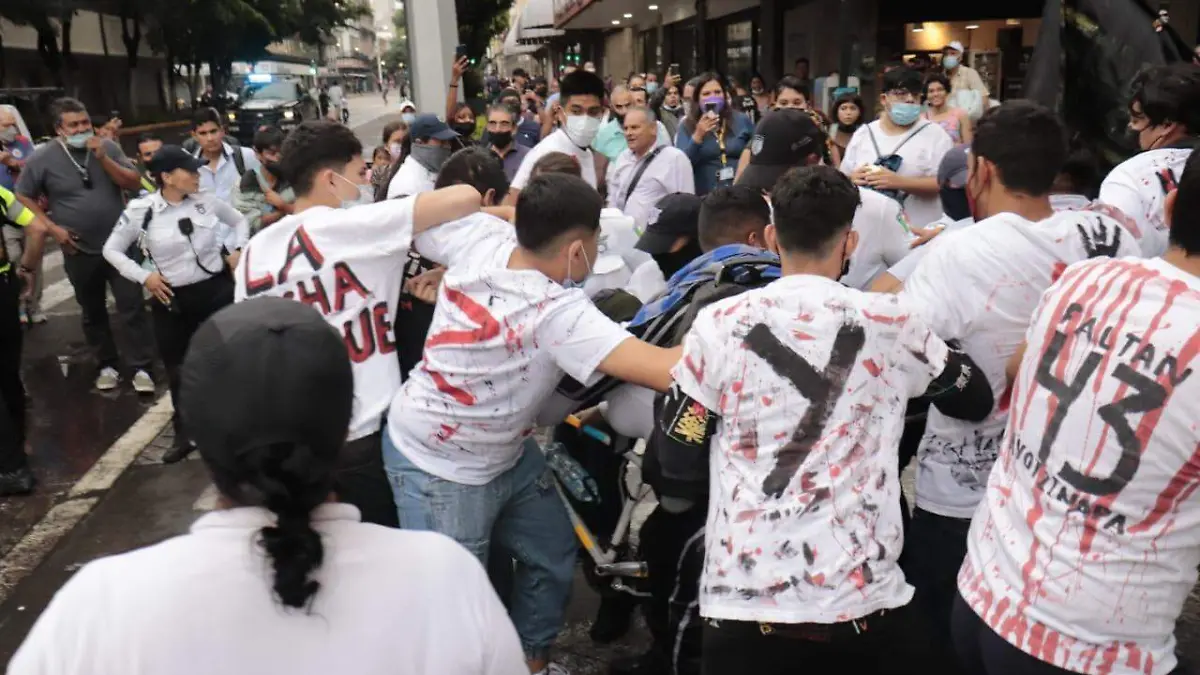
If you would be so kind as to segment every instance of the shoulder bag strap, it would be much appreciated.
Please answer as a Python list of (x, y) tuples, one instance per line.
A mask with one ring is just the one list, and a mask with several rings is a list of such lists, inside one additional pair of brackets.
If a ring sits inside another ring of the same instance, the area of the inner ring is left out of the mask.
[(650, 163), (658, 156), (665, 146), (660, 146), (652, 152), (638, 168), (633, 176), (630, 184), (626, 191), (622, 204), (622, 210), (627, 203), (637, 185)]

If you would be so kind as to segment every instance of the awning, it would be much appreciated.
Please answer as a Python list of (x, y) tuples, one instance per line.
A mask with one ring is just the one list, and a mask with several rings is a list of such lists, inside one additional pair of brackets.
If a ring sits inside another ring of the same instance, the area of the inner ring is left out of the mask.
[(555, 0), (527, 0), (521, 12), (516, 25), (516, 42), (521, 45), (536, 44), (543, 44), (554, 38), (562, 36), (565, 32), (554, 28)]
[(541, 45), (522, 45), (517, 43), (517, 37), (518, 27), (514, 25), (509, 29), (502, 46), (502, 55), (507, 56), (516, 56), (534, 53), (541, 49)]

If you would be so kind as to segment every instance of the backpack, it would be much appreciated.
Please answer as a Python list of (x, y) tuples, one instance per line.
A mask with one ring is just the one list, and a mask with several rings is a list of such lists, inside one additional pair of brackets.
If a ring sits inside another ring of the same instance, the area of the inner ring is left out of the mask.
[[(679, 345), (700, 311), (709, 304), (767, 284), (780, 277), (779, 257), (769, 252), (747, 246), (734, 245), (719, 248), (693, 261), (673, 275), (666, 291), (648, 302), (638, 311), (626, 328), (632, 335), (657, 346), (670, 348)], [(606, 376), (589, 387), (567, 377), (560, 382), (556, 393), (575, 402), (578, 410), (592, 407), (623, 382)]]
[[(230, 143), (227, 139), (226, 143), (232, 148), (232, 160), (240, 178), (246, 174), (245, 158), (240, 145), (236, 143)], [(201, 151), (199, 145), (194, 139), (189, 139), (184, 142), (183, 146), (184, 150), (190, 153), (195, 157), (199, 158)]]

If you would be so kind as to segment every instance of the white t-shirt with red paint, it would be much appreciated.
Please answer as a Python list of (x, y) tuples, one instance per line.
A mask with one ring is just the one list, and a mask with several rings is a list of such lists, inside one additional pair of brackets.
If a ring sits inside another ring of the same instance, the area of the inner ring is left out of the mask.
[[(672, 374), (681, 390), (718, 417), (710, 458), (710, 500), (700, 598), (701, 615), (717, 619), (794, 623), (839, 623), (909, 603), (914, 592), (896, 563), (902, 544), (897, 455), (908, 398), (922, 394), (945, 366), (949, 349), (896, 295), (866, 294), (821, 277), (797, 274), (710, 306), (700, 313), (684, 340), (684, 355)], [(705, 418), (686, 410), (668, 426), (668, 434), (684, 442), (704, 432)]]
[(392, 403), (387, 428), (398, 449), (421, 470), (452, 482), (482, 486), (517, 464), (523, 440), (532, 433), (538, 410), (565, 373), (583, 383), (615, 348), (632, 335), (596, 309), (582, 289), (568, 289), (535, 270), (509, 269), (508, 263), (517, 245), (514, 227), (506, 221), (482, 213), (428, 230), (416, 237), (415, 246), (426, 258), (447, 266), (422, 358)]
[(235, 302), (262, 295), (291, 298), (316, 308), (343, 337), (352, 362), (355, 388), (352, 419), (347, 440), (354, 440), (380, 431), (385, 413), (401, 382), (392, 320), (399, 295), (403, 268), (412, 239), (415, 197), (341, 209), (315, 207), (284, 218), (257, 233), (244, 248), (235, 273)]
[(1027, 334), (1028, 347), (1013, 388), (1011, 419), (981, 507), (971, 527), (966, 560), (959, 576), (959, 587), (970, 606), (1004, 639), (1035, 657), (1071, 672), (1119, 675), (1166, 674), (1176, 667), (1174, 625), (1195, 582), (1200, 561), (1200, 452), (1200, 375), (1195, 357), (1200, 350), (1200, 280), (1159, 259), (1129, 259), (1089, 261), (1073, 265), (1043, 297)]
[[(1031, 316), (1042, 294), (1069, 264), (1100, 255), (1137, 256), (1140, 250), (1130, 234), (1112, 219), (1092, 211), (1062, 211), (1036, 223), (1009, 212), (990, 217), (969, 228), (941, 235), (906, 283), (901, 294), (943, 340), (956, 340), (988, 378), (996, 401), (1001, 403), (1006, 384), (1005, 365), (1022, 341)], [(989, 473), (998, 451), (1009, 411), (1004, 405), (996, 405), (988, 419), (978, 423), (955, 419), (931, 408), (918, 454), (916, 506), (933, 514), (970, 520), (982, 498)]]
[(1122, 163), (1113, 169), (1102, 183), (1098, 201), (1118, 209), (1134, 222), (1125, 224), (1139, 241), (1143, 255), (1147, 257), (1161, 256), (1167, 250), (1169, 229), (1164, 208), (1166, 194), (1175, 189), (1192, 150), (1168, 148), (1143, 152)]

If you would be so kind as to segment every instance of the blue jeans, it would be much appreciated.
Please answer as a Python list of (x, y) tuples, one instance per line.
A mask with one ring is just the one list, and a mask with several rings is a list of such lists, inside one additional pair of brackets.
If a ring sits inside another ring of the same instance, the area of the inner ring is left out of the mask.
[(465, 485), (439, 478), (420, 470), (398, 450), (386, 430), (383, 445), (384, 462), (403, 529), (436, 531), (451, 537), (471, 552), (486, 566), (491, 545), (517, 561), (510, 613), (528, 660), (544, 659), (562, 627), (572, 585), (577, 547), (572, 527), (558, 495), (541, 450), (533, 439), (526, 440), (519, 463), (484, 486)]

